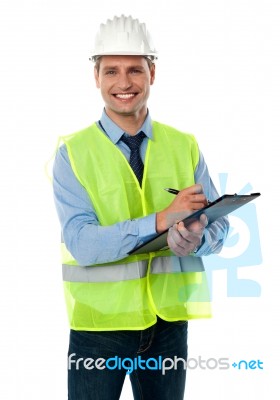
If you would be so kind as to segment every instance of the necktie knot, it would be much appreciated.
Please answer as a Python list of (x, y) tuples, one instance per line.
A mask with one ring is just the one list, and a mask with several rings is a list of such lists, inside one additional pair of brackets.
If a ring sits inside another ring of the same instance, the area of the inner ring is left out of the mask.
[(146, 135), (141, 131), (141, 132), (134, 136), (130, 136), (128, 137), (123, 135), (121, 140), (129, 147), (131, 151), (133, 151), (138, 150), (142, 142)]

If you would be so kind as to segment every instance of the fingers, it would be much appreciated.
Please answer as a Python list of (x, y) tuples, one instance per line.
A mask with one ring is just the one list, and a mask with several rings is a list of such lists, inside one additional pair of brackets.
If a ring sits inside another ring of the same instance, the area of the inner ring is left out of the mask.
[(179, 233), (176, 228), (172, 227), (171, 227), (168, 232), (167, 241), (169, 247), (172, 252), (177, 256), (181, 257), (187, 255), (188, 255), (191, 250), (188, 253), (188, 245), (185, 240)]
[(189, 226), (188, 229), (185, 227), (183, 222), (180, 222), (177, 226), (177, 228), (178, 232), (183, 239), (188, 242), (192, 244), (194, 248), (198, 247), (200, 245), (202, 236), (203, 236), (204, 226), (203, 228), (199, 221), (197, 221), (191, 225), (192, 231)]
[(205, 228), (208, 224), (208, 220), (206, 215), (205, 214), (201, 214), (203, 215), (200, 215), (199, 219), (195, 220), (187, 226), (188, 231), (200, 236), (202, 236)]
[(189, 254), (195, 250), (201, 243), (202, 234), (204, 227), (196, 232), (192, 232), (185, 228), (184, 224), (181, 221), (179, 224), (175, 225), (169, 229), (167, 240), (169, 246), (175, 255), (180, 256), (185, 256)]
[(204, 230), (208, 223), (207, 216), (204, 214), (202, 214), (199, 220), (195, 221), (187, 228), (185, 227), (183, 222), (179, 222), (178, 224), (174, 224), (168, 231), (167, 241), (170, 248), (176, 256), (185, 256), (196, 250), (196, 248), (200, 246), (204, 231)]
[[(207, 205), (207, 199), (203, 193), (203, 189), (201, 184), (196, 184), (184, 189), (183, 189), (176, 195), (171, 203), (164, 209), (160, 211), (156, 214), (156, 229), (158, 233), (160, 233), (177, 223), (191, 214), (196, 211), (201, 209)], [(202, 220), (203, 226), (206, 222)]]
[(183, 191), (190, 194), (199, 194), (203, 193), (203, 189), (202, 185), (198, 183), (199, 184), (195, 184), (185, 189), (181, 190), (182, 193)]
[(186, 206), (192, 210), (198, 210), (206, 206), (207, 204), (207, 200), (203, 192), (203, 190), (202, 185), (198, 184), (195, 184), (185, 189), (181, 190), (177, 196), (178, 200), (180, 200), (186, 204)]
[(199, 221), (201, 225), (203, 228), (204, 229), (208, 224), (208, 219), (206, 215), (204, 214), (203, 213), (200, 217), (200, 220)]

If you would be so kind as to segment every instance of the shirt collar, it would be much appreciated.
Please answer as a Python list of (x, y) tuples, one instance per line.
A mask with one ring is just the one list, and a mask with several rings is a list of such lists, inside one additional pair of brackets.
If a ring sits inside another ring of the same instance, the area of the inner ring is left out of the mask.
[[(116, 144), (121, 138), (124, 132), (121, 128), (110, 119), (106, 113), (105, 109), (104, 108), (101, 118), (100, 117), (101, 127), (99, 122), (98, 126), (99, 125), (114, 144)], [(148, 110), (148, 112), (146, 118), (143, 124), (137, 133), (141, 132), (142, 130), (149, 139), (153, 139), (152, 128), (152, 123), (150, 115)]]

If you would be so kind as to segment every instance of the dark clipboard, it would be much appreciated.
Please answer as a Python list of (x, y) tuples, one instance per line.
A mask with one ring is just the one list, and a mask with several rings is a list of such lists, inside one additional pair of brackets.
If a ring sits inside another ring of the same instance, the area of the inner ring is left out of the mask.
[[(185, 227), (187, 227), (193, 222), (199, 218), (201, 214), (205, 214), (208, 219), (208, 226), (217, 219), (223, 217), (227, 215), (251, 201), (260, 196), (260, 193), (253, 193), (248, 195), (239, 195), (235, 194), (233, 195), (226, 194), (222, 196), (216, 200), (212, 202), (205, 207), (200, 210), (193, 213), (189, 216), (184, 219), (183, 220)], [(167, 240), (168, 229), (166, 231), (158, 235), (152, 239), (145, 243), (137, 247), (130, 252), (129, 251), (129, 255), (140, 254), (152, 252), (160, 250), (168, 249)]]

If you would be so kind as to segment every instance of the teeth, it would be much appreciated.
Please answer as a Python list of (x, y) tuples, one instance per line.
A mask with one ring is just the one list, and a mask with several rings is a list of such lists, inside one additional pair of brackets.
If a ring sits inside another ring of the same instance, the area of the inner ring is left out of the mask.
[(123, 99), (127, 99), (135, 96), (133, 95), (135, 94), (116, 94), (116, 97)]

